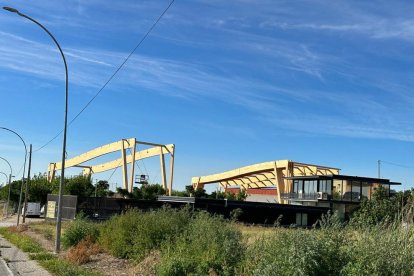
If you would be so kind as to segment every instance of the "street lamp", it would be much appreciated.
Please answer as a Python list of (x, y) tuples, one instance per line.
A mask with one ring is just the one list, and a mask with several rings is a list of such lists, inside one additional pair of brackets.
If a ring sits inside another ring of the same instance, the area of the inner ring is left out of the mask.
[(31, 21), (37, 25), (45, 31), (51, 38), (54, 42), (58, 48), (64, 63), (65, 71), (65, 98), (64, 121), (63, 141), (62, 152), (62, 163), (61, 161), (62, 166), (60, 183), (59, 188), (59, 192), (58, 207), (56, 223), (56, 236), (55, 251), (57, 254), (60, 250), (61, 225), (61, 218), (62, 204), (64, 181), (65, 164), (66, 142), (67, 124), (68, 102), (68, 70), (66, 60), (63, 52), (59, 44), (52, 34), (41, 24), (32, 18), (26, 15), (21, 13), (17, 10), (13, 8), (9, 7), (2, 7), (7, 11), (12, 12)]
[[(8, 180), (8, 177), (6, 173), (2, 172), (0, 172), (0, 174), (3, 174), (6, 178), (6, 184)], [(4, 212), (4, 207), (3, 210)]]
[(11, 180), (13, 173), (12, 168), (9, 162), (9, 161), (2, 157), (0, 157), (0, 159), (4, 160), (8, 165), (10, 169), (9, 182), (8, 180), (9, 184), (8, 197), (7, 201), (6, 210), (6, 218), (8, 215), (8, 211), (10, 199), (11, 185)]
[[(17, 226), (19, 225), (21, 209), (21, 204), (23, 189), (25, 171), (26, 165), (27, 153), (27, 149), (26, 144), (21, 136), (16, 132), (8, 128), (2, 127), (0, 127), (0, 129), (3, 129), (13, 133), (17, 136), (19, 137), (23, 144), (25, 149), (25, 154), (23, 170), (22, 183), (20, 191), (20, 193), (18, 207)], [(26, 184), (27, 186), (27, 183)]]

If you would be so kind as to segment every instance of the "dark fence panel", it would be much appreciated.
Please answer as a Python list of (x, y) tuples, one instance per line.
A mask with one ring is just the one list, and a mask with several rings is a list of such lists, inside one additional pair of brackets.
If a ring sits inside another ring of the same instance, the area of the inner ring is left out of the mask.
[[(161, 197), (156, 200), (144, 200), (117, 198), (64, 196), (63, 203), (62, 217), (65, 219), (73, 219), (76, 213), (82, 213), (91, 219), (104, 220), (109, 218), (114, 215), (123, 213), (130, 209), (137, 209), (145, 211), (154, 210), (166, 205), (172, 208), (181, 208), (188, 205), (194, 210), (204, 210), (210, 213), (224, 216), (226, 218), (231, 218), (236, 217), (238, 221), (247, 223), (264, 224), (273, 224), (277, 221), (282, 225), (290, 225), (296, 223), (296, 213), (306, 213), (308, 218), (308, 226), (313, 225), (329, 208), (294, 205), (254, 202), (235, 201), (215, 199), (173, 197)], [(48, 203), (56, 201), (57, 195), (48, 195)], [(50, 211), (50, 207), (45, 209)]]
[[(62, 220), (71, 220), (75, 218), (77, 211), (77, 196), (68, 195), (64, 195), (62, 199), (62, 210), (61, 214)], [(57, 207), (58, 195), (51, 194), (47, 194), (47, 203), (45, 209), (45, 215), (46, 219), (51, 219), (55, 220), (57, 215)]]

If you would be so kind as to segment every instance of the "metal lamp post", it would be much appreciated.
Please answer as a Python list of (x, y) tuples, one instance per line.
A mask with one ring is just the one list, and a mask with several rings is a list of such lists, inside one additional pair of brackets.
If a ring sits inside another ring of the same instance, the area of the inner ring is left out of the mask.
[(0, 127), (0, 129), (3, 129), (13, 133), (17, 136), (19, 137), (23, 144), (25, 149), (25, 154), (23, 170), (22, 183), (20, 191), (20, 193), (18, 207), (17, 226), (18, 226), (20, 221), (21, 205), (23, 189), (25, 171), (26, 165), (27, 153), (27, 149), (26, 144), (21, 136), (16, 132), (8, 128), (2, 127)]
[(10, 172), (8, 182), (9, 185), (8, 196), (6, 208), (5, 214), (6, 212), (6, 218), (8, 215), (8, 211), (10, 199), (11, 185), (11, 180), (13, 173), (12, 168), (9, 162), (9, 161), (2, 157), (0, 157), (0, 159), (4, 160), (8, 165), (10, 169)]
[[(6, 173), (2, 172), (0, 172), (0, 174), (3, 174), (6, 178), (6, 184), (8, 181), (8, 177)], [(6, 208), (3, 208), (3, 212), (4, 210)]]
[(59, 192), (58, 207), (56, 223), (56, 236), (55, 251), (57, 254), (60, 250), (61, 225), (61, 218), (62, 204), (64, 181), (65, 164), (66, 142), (67, 124), (68, 102), (68, 72), (67, 63), (63, 52), (59, 44), (52, 34), (41, 24), (32, 18), (26, 15), (21, 13), (17, 10), (13, 8), (9, 7), (3, 7), (6, 11), (12, 12), (31, 21), (37, 25), (45, 31), (51, 38), (54, 42), (58, 48), (64, 63), (65, 71), (65, 98), (64, 121), (63, 141), (62, 152), (62, 167), (60, 183), (59, 188)]

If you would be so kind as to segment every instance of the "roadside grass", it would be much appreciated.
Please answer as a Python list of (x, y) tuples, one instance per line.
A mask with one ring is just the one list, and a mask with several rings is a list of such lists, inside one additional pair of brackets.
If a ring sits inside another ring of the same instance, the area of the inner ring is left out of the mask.
[(64, 260), (42, 248), (39, 244), (30, 237), (25, 234), (19, 229), (15, 227), (11, 227), (9, 228), (0, 228), (0, 233), (3, 237), (23, 251), (29, 253), (29, 258), (36, 261), (43, 267), (53, 275), (62, 276), (70, 276), (74, 275), (87, 276), (99, 276), (103, 274), (92, 271), (83, 268), (73, 264), (68, 261)]
[[(49, 240), (54, 240), (56, 235), (56, 227), (54, 222), (44, 221), (40, 222), (32, 223), (30, 225), (30, 229), (39, 234), (40, 234)], [(64, 233), (67, 225), (67, 221), (63, 221), (62, 224), (62, 234)]]

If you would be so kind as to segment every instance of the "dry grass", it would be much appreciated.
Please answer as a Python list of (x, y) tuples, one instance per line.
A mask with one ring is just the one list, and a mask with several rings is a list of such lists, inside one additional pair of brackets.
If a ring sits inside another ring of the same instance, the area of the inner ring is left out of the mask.
[(274, 233), (275, 229), (274, 227), (265, 227), (261, 226), (247, 225), (237, 224), (237, 229), (241, 232), (246, 244), (248, 245), (252, 244), (258, 239), (264, 235), (269, 235), (273, 233)]
[(91, 260), (91, 256), (97, 254), (101, 252), (101, 248), (97, 244), (93, 242), (91, 237), (89, 235), (75, 246), (70, 248), (67, 253), (65, 258), (70, 262), (78, 265), (87, 263)]
[[(30, 229), (37, 233), (42, 235), (47, 239), (53, 240), (55, 239), (56, 231), (56, 226), (54, 221), (41, 221), (43, 222), (30, 223)], [(62, 233), (63, 235), (65, 230), (67, 227), (68, 223), (69, 222), (66, 221), (62, 222)]]
[(15, 233), (20, 233), (24, 232), (28, 230), (28, 225), (24, 224), (20, 224), (19, 226), (12, 226), (7, 229), (11, 230), (9, 231)]

